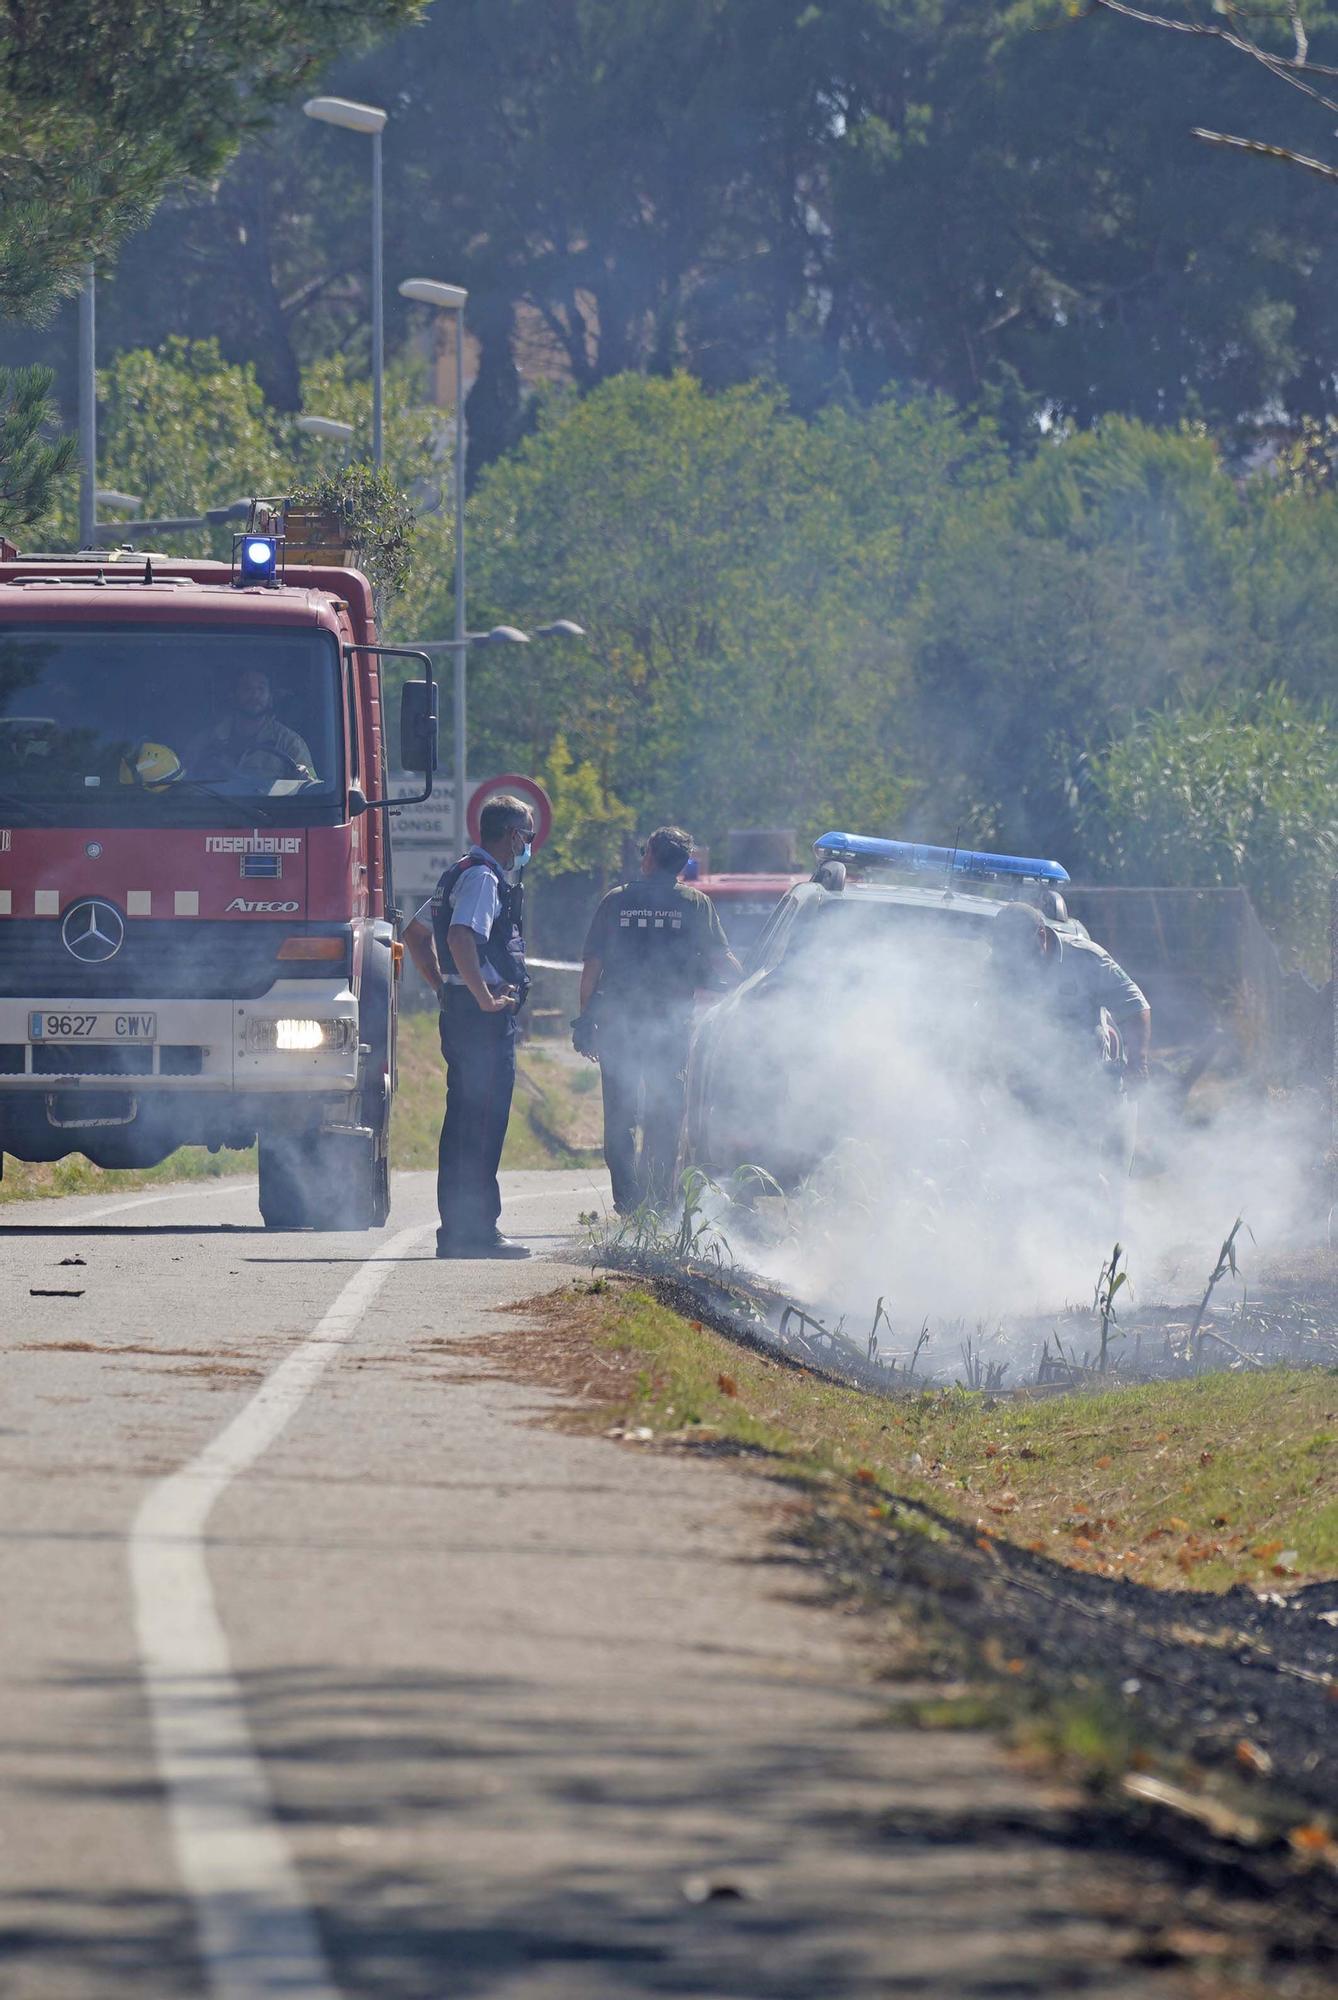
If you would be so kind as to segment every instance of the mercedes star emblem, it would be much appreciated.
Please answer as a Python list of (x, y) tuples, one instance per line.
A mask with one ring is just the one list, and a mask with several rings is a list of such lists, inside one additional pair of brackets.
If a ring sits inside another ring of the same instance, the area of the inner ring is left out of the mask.
[(87, 899), (74, 904), (66, 913), (61, 926), (62, 941), (70, 954), (83, 964), (101, 964), (113, 958), (121, 949), (125, 936), (125, 923), (119, 911), (110, 903), (97, 899)]

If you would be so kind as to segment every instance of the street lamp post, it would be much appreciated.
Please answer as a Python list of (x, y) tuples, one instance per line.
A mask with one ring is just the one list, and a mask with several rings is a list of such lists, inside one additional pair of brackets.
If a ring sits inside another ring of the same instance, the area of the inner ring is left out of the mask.
[(96, 463), (97, 441), (95, 340), (95, 265), (90, 261), (79, 300), (78, 317), (78, 426), (81, 462), (79, 498), (79, 540), (81, 549), (95, 544), (96, 519)]
[(297, 416), (294, 426), (301, 432), (325, 441), (349, 442), (353, 437), (355, 427), (350, 423), (314, 414)]
[(453, 771), (455, 802), (455, 835), (458, 852), (464, 852), (467, 831), (465, 819), (467, 712), (467, 665), (465, 527), (466, 438), (464, 378), (464, 319), (468, 294), (466, 288), (439, 281), (421, 278), (404, 280), (398, 288), (401, 296), (452, 314), (454, 321), (456, 392), (454, 456), (454, 506), (455, 552), (453, 698)]
[[(234, 521), (246, 521), (253, 503), (245, 498), (227, 505), (208, 509), (199, 516), (124, 520), (113, 522), (95, 522), (94, 532), (97, 537), (133, 530), (157, 535), (195, 532), (204, 528), (221, 526)], [(103, 489), (98, 492), (99, 502), (115, 507), (129, 503), (140, 504), (134, 497)]]
[(383, 283), (383, 205), (382, 134), (388, 115), (382, 108), (336, 97), (319, 96), (304, 102), (304, 113), (313, 119), (370, 136), (372, 143), (372, 302), (373, 462), (379, 471), (384, 459), (383, 418), (384, 336)]
[[(415, 650), (428, 653), (447, 652), (452, 654), (457, 695), (462, 695), (468, 649), (473, 646), (502, 643), (528, 645), (533, 638), (562, 637), (585, 638), (584, 628), (568, 618), (545, 623), (532, 635), (514, 626), (500, 624), (486, 632), (462, 633), (451, 639), (416, 642)], [(453, 745), (454, 826), (453, 839), (458, 853), (464, 854), (468, 841), (466, 781), (466, 747), (462, 727), (457, 730)], [(463, 717), (463, 699), (457, 713)]]

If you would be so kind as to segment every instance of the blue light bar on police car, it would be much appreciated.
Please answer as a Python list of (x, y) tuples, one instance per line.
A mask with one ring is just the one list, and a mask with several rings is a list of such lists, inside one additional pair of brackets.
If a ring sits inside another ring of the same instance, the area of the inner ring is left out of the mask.
[(1071, 880), (1066, 870), (1056, 861), (912, 843), (834, 831), (821, 836), (813, 845), (819, 861), (836, 860), (858, 864), (879, 863), (916, 873), (950, 873), (978, 879), (1008, 878), (1060, 884)]

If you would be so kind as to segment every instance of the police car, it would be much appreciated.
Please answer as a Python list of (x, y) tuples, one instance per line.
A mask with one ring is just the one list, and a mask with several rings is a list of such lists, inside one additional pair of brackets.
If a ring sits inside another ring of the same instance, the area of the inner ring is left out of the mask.
[(781, 898), (748, 957), (743, 982), (700, 1017), (689, 1060), (685, 1160), (720, 1177), (747, 1163), (763, 1167), (784, 1185), (796, 1185), (845, 1136), (853, 1094), (849, 1076), (834, 1077), (856, 1015), (865, 1023), (878, 1004), (879, 967), (911, 969), (916, 988), (931, 1009), (935, 992), (961, 999), (985, 988), (992, 924), (1007, 900), (1055, 897), (1070, 877), (1057, 861), (951, 849), (832, 831), (815, 842), (816, 871)]

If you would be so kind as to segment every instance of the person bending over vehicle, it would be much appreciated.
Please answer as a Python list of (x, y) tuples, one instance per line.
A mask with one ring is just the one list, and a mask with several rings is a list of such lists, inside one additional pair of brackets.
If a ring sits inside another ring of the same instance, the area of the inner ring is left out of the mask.
[(991, 959), (996, 969), (1016, 983), (1022, 996), (1041, 998), (1057, 1024), (1072, 1031), (1099, 1033), (1102, 1009), (1108, 1012), (1121, 1033), (1127, 1080), (1146, 1082), (1151, 1035), (1151, 1010), (1141, 989), (1108, 952), (1088, 937), (1060, 936), (1031, 904), (1007, 904), (995, 919), (991, 937)]
[(1133, 1163), (1136, 1117), (1126, 1095), (1147, 1083), (1152, 1014), (1143, 991), (1106, 950), (1087, 937), (1060, 936), (1031, 904), (1006, 904), (994, 921), (991, 939), (991, 966), (1013, 1001), (1042, 1015), (1050, 1046), (1076, 1084), (1081, 1072), (1068, 1066), (1090, 1053), (1095, 1062), (1110, 1064), (1109, 1027), (1112, 1023), (1120, 1038), (1122, 1067), (1115, 1073), (1124, 1087), (1126, 1116), (1113, 1118), (1106, 1149), (1117, 1154), (1125, 1176)]
[(578, 1019), (573, 1024), (573, 1046), (601, 1065), (604, 1115), (604, 1149), (616, 1211), (627, 1215), (645, 1202), (663, 1211), (672, 1199), (685, 1106), (685, 1077), (695, 991), (710, 984), (730, 984), (743, 975), (709, 898), (677, 880), (691, 853), (691, 837), (679, 827), (662, 827), (651, 834), (642, 849), (641, 880), (607, 893), (597, 908), (585, 944)]

